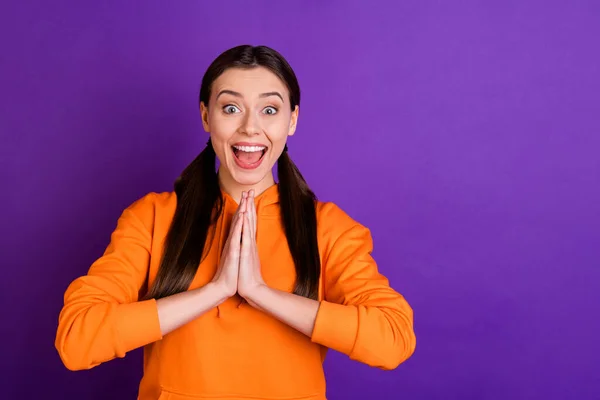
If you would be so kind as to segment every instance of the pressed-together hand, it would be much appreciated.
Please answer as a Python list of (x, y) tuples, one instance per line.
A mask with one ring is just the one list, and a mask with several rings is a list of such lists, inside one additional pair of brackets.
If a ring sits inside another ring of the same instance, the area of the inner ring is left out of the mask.
[(245, 195), (243, 194), (236, 212), (232, 220), (229, 236), (224, 246), (220, 262), (212, 282), (222, 289), (228, 297), (235, 295), (238, 289), (238, 281), (240, 258), (242, 230), (244, 218), (246, 203)]
[(257, 217), (255, 205), (254, 191), (250, 190), (246, 199), (243, 216), (242, 237), (239, 272), (237, 287), (238, 293), (243, 297), (252, 305), (254, 305), (250, 299), (255, 291), (265, 284), (261, 273), (261, 269), (256, 240)]
[(250, 189), (249, 193), (242, 193), (242, 198), (238, 209), (232, 221), (229, 237), (226, 242), (220, 264), (213, 282), (227, 288), (228, 296), (232, 296), (237, 292), (248, 304), (261, 311), (269, 314), (306, 335), (310, 337), (313, 331), (320, 302), (268, 287), (262, 278), (261, 269), (256, 240), (257, 222), (257, 215), (255, 205), (254, 191)]

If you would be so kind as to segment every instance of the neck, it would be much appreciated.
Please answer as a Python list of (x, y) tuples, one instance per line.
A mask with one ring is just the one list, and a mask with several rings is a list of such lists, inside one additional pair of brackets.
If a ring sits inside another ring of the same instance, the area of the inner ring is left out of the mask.
[(252, 189), (255, 191), (255, 197), (256, 197), (275, 184), (273, 173), (271, 171), (260, 181), (255, 184), (249, 185), (244, 185), (237, 182), (223, 169), (219, 166), (218, 173), (219, 184), (222, 190), (232, 197), (235, 201), (239, 203), (243, 191), (248, 191)]

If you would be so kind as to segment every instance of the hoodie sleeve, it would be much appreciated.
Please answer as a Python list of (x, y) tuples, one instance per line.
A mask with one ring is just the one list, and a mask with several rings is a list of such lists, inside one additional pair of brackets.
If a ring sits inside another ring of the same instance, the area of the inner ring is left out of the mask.
[(55, 345), (64, 364), (69, 370), (80, 370), (92, 368), (103, 362), (119, 357), (124, 357), (127, 352), (155, 341), (161, 339), (156, 300), (138, 301), (138, 294), (145, 282), (148, 271), (152, 238), (150, 234), (153, 222), (154, 205), (153, 196), (149, 194), (128, 207), (119, 218), (109, 244), (103, 255), (92, 264), (87, 274), (74, 280), (68, 287), (64, 296), (64, 306), (60, 313)]
[(332, 237), (331, 244), (323, 259), (322, 271), (323, 299), (320, 303), (311, 340), (325, 346), (346, 354), (352, 359), (374, 367), (388, 370), (393, 369), (412, 355), (417, 344), (413, 328), (413, 311), (402, 295), (390, 287), (388, 279), (379, 272), (376, 263), (372, 257), (373, 243), (369, 229), (357, 223), (336, 207), (328, 215), (324, 234)]

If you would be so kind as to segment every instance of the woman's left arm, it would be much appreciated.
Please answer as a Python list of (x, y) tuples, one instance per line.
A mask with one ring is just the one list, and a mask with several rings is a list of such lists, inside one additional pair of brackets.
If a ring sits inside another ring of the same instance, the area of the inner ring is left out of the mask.
[(338, 234), (326, 253), (322, 267), (324, 290), (324, 300), (316, 301), (261, 285), (246, 296), (248, 302), (308, 336), (314, 342), (346, 354), (352, 359), (382, 369), (393, 369), (411, 356), (415, 349), (416, 340), (413, 328), (413, 311), (402, 295), (390, 287), (388, 279), (378, 272), (377, 264), (372, 257), (373, 243), (369, 229), (351, 220), (338, 208), (334, 206), (336, 217), (335, 232), (343, 226), (343, 232)]

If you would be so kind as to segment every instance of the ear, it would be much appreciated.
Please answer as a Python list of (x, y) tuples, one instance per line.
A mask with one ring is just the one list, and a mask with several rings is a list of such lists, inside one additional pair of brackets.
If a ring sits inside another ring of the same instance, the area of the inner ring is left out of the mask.
[(204, 131), (208, 133), (210, 132), (210, 128), (208, 120), (208, 109), (204, 102), (200, 102), (200, 111), (203, 127)]
[(297, 105), (291, 115), (290, 124), (288, 134), (288, 136), (293, 136), (295, 132), (298, 120), (299, 112), (299, 106)]

